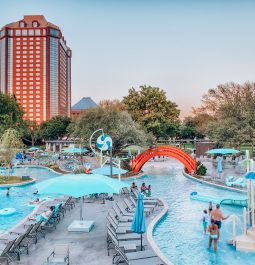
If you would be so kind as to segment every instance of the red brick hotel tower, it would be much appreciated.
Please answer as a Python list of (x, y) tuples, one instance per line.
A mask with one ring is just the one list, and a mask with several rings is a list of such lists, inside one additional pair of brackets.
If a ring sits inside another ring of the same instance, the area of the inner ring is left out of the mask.
[(57, 26), (49, 22), (41, 15), (35, 16), (25, 16), (22, 20), (4, 26), (0, 31), (0, 92), (7, 94), (14, 94), (25, 111), (25, 119), (33, 120), (40, 123), (57, 115), (63, 115), (70, 116), (71, 104), (71, 58), (72, 54), (70, 49), (66, 44), (61, 31)]

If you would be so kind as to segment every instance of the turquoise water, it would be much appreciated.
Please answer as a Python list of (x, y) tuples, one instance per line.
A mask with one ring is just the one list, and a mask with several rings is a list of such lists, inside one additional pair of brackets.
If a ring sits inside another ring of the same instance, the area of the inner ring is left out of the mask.
[[(9, 197), (6, 196), (6, 190), (0, 188), (0, 208), (16, 208), (16, 212), (10, 216), (0, 216), (0, 231), (4, 231), (9, 229), (18, 223), (23, 219), (34, 209), (28, 206), (28, 201), (33, 200), (37, 197), (40, 197), (33, 194), (35, 190), (32, 185), (28, 185), (21, 187), (15, 187), (11, 188)], [(34, 178), (36, 178), (37, 182), (53, 177), (59, 176), (60, 175), (46, 168), (28, 167), (30, 168), (14, 168), (14, 175), (18, 175), (20, 176), (24, 175), (28, 175)]]
[[(168, 216), (157, 226), (154, 232), (154, 237), (155, 241), (165, 255), (176, 265), (239, 265), (243, 264), (250, 265), (255, 265), (255, 253), (238, 252), (232, 247), (225, 242), (230, 239), (232, 234), (232, 224), (231, 220), (224, 221), (221, 231), (221, 237), (218, 246), (218, 252), (214, 255), (213, 248), (208, 251), (208, 236), (203, 234), (202, 220), (202, 211), (208, 207), (207, 203), (191, 200), (189, 196), (191, 192), (196, 191), (204, 195), (225, 197), (230, 196), (232, 197), (240, 194), (222, 190), (203, 185), (188, 179), (181, 175), (182, 167), (177, 163), (175, 163), (176, 169), (175, 174), (171, 173), (162, 175), (148, 175), (140, 179), (135, 180), (139, 188), (142, 182), (151, 184), (153, 196), (165, 198), (170, 208)], [(242, 232), (242, 208), (227, 206), (221, 206), (224, 215), (236, 214), (239, 218), (238, 225), (238, 234)]]

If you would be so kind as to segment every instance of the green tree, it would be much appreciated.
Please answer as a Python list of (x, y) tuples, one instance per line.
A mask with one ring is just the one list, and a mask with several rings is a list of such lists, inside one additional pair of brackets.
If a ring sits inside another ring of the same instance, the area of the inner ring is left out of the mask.
[(71, 122), (71, 118), (64, 116), (57, 116), (55, 117), (54, 117), (50, 120), (44, 122), (40, 124), (40, 125), (36, 132), (36, 138), (39, 139), (51, 140), (58, 139), (58, 137), (62, 137), (66, 135), (67, 133), (67, 129)]
[(131, 117), (127, 112), (120, 111), (114, 108), (106, 109), (100, 107), (98, 108), (90, 109), (85, 112), (77, 119), (73, 121), (69, 128), (73, 136), (81, 138), (84, 144), (89, 144), (89, 140), (91, 135), (94, 131), (102, 128), (104, 132), (110, 135), (113, 141), (113, 154), (116, 154), (120, 151), (127, 146), (135, 144), (144, 145), (152, 142), (152, 138), (141, 129), (139, 125), (134, 122)]
[(229, 142), (231, 144), (236, 147), (243, 143), (249, 143), (254, 144), (255, 140), (255, 83), (247, 82), (243, 84), (230, 83), (219, 85), (214, 89), (210, 89), (207, 94), (202, 97), (202, 105), (199, 109), (200, 112), (210, 116), (210, 121), (208, 122), (207, 129), (208, 136), (219, 143)]
[(10, 128), (16, 128), (19, 132), (23, 134), (23, 133), (27, 128), (26, 124), (23, 120), (24, 111), (21, 108), (15, 97), (13, 96), (6, 95), (2, 93), (0, 93), (0, 134), (3, 134), (4, 131)]
[(129, 94), (123, 98), (123, 102), (126, 106), (127, 110), (131, 115), (134, 120), (140, 124), (145, 127), (148, 132), (152, 132), (157, 139), (161, 137), (166, 138), (170, 136), (175, 136), (178, 130), (179, 124), (180, 122), (179, 117), (180, 111), (178, 108), (177, 104), (167, 99), (165, 91), (157, 87), (145, 86), (140, 86), (140, 90), (135, 90), (135, 88), (129, 89)]
[(196, 119), (194, 117), (188, 116), (183, 121), (180, 127), (180, 137), (184, 139), (191, 139), (196, 137), (197, 138), (202, 138), (205, 136), (200, 133), (199, 132), (197, 128), (198, 124)]
[(21, 139), (20, 133), (16, 130), (14, 129), (7, 129), (3, 134), (0, 139), (0, 155), (3, 160), (4, 160), (5, 164), (8, 168), (8, 176), (10, 176), (10, 169), (12, 160), (17, 152), (23, 147), (23, 143)]

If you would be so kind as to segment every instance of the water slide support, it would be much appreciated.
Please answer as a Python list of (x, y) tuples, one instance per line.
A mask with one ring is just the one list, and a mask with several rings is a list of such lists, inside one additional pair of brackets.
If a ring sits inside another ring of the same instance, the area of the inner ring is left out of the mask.
[(245, 236), (247, 234), (246, 221), (246, 213), (247, 215), (246, 207), (244, 207), (243, 212), (243, 220), (244, 218), (243, 225), (243, 232)]

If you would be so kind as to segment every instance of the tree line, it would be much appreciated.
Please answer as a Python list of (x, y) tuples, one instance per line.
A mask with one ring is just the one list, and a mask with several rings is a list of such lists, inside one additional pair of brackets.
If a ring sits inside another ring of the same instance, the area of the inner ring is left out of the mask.
[(114, 152), (118, 152), (123, 148), (129, 145), (134, 144), (145, 145), (150, 146), (160, 139), (169, 139), (169, 137), (189, 138), (203, 138), (207, 136), (212, 140), (220, 144), (227, 142), (236, 147), (244, 143), (248, 143), (253, 145), (255, 137), (255, 119), (253, 118), (255, 113), (255, 83), (249, 82), (242, 84), (237, 84), (233, 82), (219, 85), (215, 88), (209, 89), (207, 93), (202, 96), (201, 106), (197, 108), (193, 108), (191, 115), (185, 118), (181, 122), (180, 115), (180, 111), (176, 103), (168, 99), (165, 91), (157, 87), (145, 86), (141, 86), (137, 89), (133, 88), (129, 89), (128, 94), (121, 100), (104, 100), (99, 103), (99, 107), (84, 111), (80, 117), (75, 119), (59, 116), (53, 118), (38, 125), (34, 122), (23, 120), (23, 111), (14, 96), (9, 96), (0, 94), (0, 133), (2, 134), (7, 129), (12, 128), (16, 130), (26, 144), (30, 144), (41, 143), (45, 140), (52, 139), (57, 139), (64, 136), (71, 136), (81, 138), (84, 145), (88, 144), (89, 138), (92, 132), (99, 128), (110, 134), (113, 139), (114, 145)]

